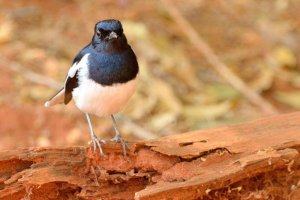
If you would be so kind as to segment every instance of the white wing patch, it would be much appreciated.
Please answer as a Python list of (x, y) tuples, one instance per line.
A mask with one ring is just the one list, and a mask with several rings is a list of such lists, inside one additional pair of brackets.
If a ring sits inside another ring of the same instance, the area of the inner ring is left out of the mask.
[(81, 68), (83, 68), (87, 67), (88, 63), (88, 56), (91, 54), (87, 53), (89, 54), (84, 55), (80, 61), (76, 63), (74, 63), (71, 67), (68, 72), (68, 77), (73, 78), (78, 70)]
[[(74, 77), (76, 73), (80, 68), (87, 69), (88, 63), (88, 56), (91, 54), (87, 53), (89, 54), (84, 55), (80, 61), (76, 63), (74, 63), (71, 67), (68, 72), (68, 75), (65, 81), (64, 87), (66, 84), (66, 80), (67, 82), (68, 78), (72, 78)], [(64, 102), (65, 94), (65, 87), (63, 89), (48, 101), (43, 105), (46, 107), (52, 106), (56, 104), (62, 103)]]
[(78, 69), (78, 62), (74, 63), (71, 67), (68, 72), (68, 77), (73, 78), (75, 76), (76, 72)]

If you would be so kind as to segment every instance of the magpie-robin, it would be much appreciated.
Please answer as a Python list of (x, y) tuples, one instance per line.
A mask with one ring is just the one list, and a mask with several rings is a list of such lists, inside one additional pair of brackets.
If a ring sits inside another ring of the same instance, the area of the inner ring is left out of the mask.
[(99, 140), (95, 134), (92, 125), (89, 114), (93, 114), (100, 117), (107, 116), (111, 116), (113, 126), (116, 135), (111, 140), (122, 143), (124, 157), (126, 157), (126, 144), (120, 135), (113, 114), (120, 111), (126, 104), (134, 92), (136, 84), (136, 79), (139, 69), (137, 59), (126, 38), (123, 32), (122, 24), (117, 20), (109, 19), (98, 22), (95, 26), (92, 41), (78, 53), (74, 59), (71, 67), (68, 72), (63, 88), (48, 101), (45, 104), (45, 108), (60, 103), (68, 104), (73, 97), (76, 105), (86, 116), (89, 125), (91, 137), (94, 147), (94, 151), (99, 148), (100, 154), (105, 157), (101, 147), (101, 142), (104, 143), (104, 140)]

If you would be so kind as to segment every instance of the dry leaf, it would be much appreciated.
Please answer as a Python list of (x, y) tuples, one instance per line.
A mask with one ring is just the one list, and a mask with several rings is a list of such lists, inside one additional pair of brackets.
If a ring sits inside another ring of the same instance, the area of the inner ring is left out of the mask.
[(240, 98), (240, 93), (231, 86), (226, 84), (210, 84), (212, 85), (208, 85), (204, 91), (205, 95), (209, 97), (211, 100), (211, 102), (217, 102), (226, 100), (230, 100), (237, 99), (239, 96)]
[(258, 75), (253, 79), (250, 84), (251, 88), (255, 91), (260, 92), (264, 91), (270, 88), (272, 85), (275, 73), (275, 71), (271, 69), (271, 68), (267, 66), (261, 65), (259, 69), (260, 69), (260, 71)]
[(278, 69), (276, 75), (277, 75), (276, 78), (283, 80), (286, 82), (290, 83), (294, 86), (296, 87), (300, 87), (300, 73), (298, 71), (292, 70), (286, 70), (282, 68), (283, 69)]
[(224, 102), (216, 104), (209, 105), (205, 105), (189, 106), (184, 107), (183, 114), (184, 114), (186, 118), (192, 118), (200, 120), (215, 119), (224, 115), (230, 110), (232, 106), (232, 102), (228, 101), (224, 101)]
[(152, 116), (151, 120), (146, 124), (151, 127), (154, 131), (158, 131), (161, 130), (166, 127), (170, 124), (175, 122), (177, 118), (177, 114), (173, 112), (165, 112), (167, 113), (162, 113)]
[(149, 115), (150, 112), (154, 110), (154, 109), (157, 104), (157, 99), (156, 97), (152, 97), (146, 96), (138, 92), (132, 97), (132, 98), (128, 104), (128, 105), (125, 110), (125, 111), (131, 118), (136, 120), (146, 116)]
[(279, 91), (274, 94), (275, 99), (282, 103), (290, 106), (297, 109), (300, 109), (300, 92), (287, 92)]
[(133, 39), (138, 40), (142, 40), (148, 38), (149, 31), (148, 30), (144, 23), (137, 22), (125, 20), (123, 21), (122, 22), (123, 27), (125, 34), (126, 32), (126, 36), (129, 40)]
[(274, 51), (274, 55), (278, 62), (279, 66), (285, 66), (292, 67), (292, 68), (296, 67), (297, 59), (294, 53), (289, 49), (281, 46), (281, 47), (276, 48)]
[(13, 36), (13, 22), (9, 20), (5, 20), (5, 21), (0, 23), (0, 44), (3, 43), (5, 43), (11, 41), (11, 40)]
[(158, 99), (168, 108), (177, 113), (181, 111), (182, 107), (182, 105), (180, 101), (176, 95), (175, 94), (172, 87), (166, 82), (162, 80), (157, 79), (153, 79), (151, 84), (150, 89), (151, 95), (157, 96)]

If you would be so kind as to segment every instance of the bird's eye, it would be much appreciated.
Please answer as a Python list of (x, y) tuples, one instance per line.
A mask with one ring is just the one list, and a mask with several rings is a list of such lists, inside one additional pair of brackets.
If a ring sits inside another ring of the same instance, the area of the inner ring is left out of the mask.
[(100, 30), (97, 29), (96, 32), (96, 34), (99, 38), (101, 35), (101, 34)]
[(121, 36), (123, 34), (123, 30), (122, 29), (118, 29), (120, 30), (115, 31), (118, 36)]

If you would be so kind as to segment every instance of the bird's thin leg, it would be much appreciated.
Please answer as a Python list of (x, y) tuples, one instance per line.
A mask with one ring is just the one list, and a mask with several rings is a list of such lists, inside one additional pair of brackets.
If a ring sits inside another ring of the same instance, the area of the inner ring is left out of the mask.
[(116, 121), (113, 115), (111, 115), (111, 117), (113, 124), (113, 129), (114, 127), (115, 134), (114, 138), (110, 139), (115, 142), (120, 142), (122, 144), (123, 150), (123, 155), (125, 159), (126, 157), (126, 146), (127, 148), (125, 140), (121, 137), (120, 133), (117, 127)]
[(99, 140), (95, 134), (93, 130), (92, 124), (88, 113), (85, 113), (86, 115), (87, 120), (89, 125), (91, 138), (91, 139), (93, 143), (94, 151), (95, 153), (98, 146), (100, 153), (103, 158), (105, 158), (105, 156), (102, 149), (101, 144), (100, 142), (105, 143), (103, 140)]

